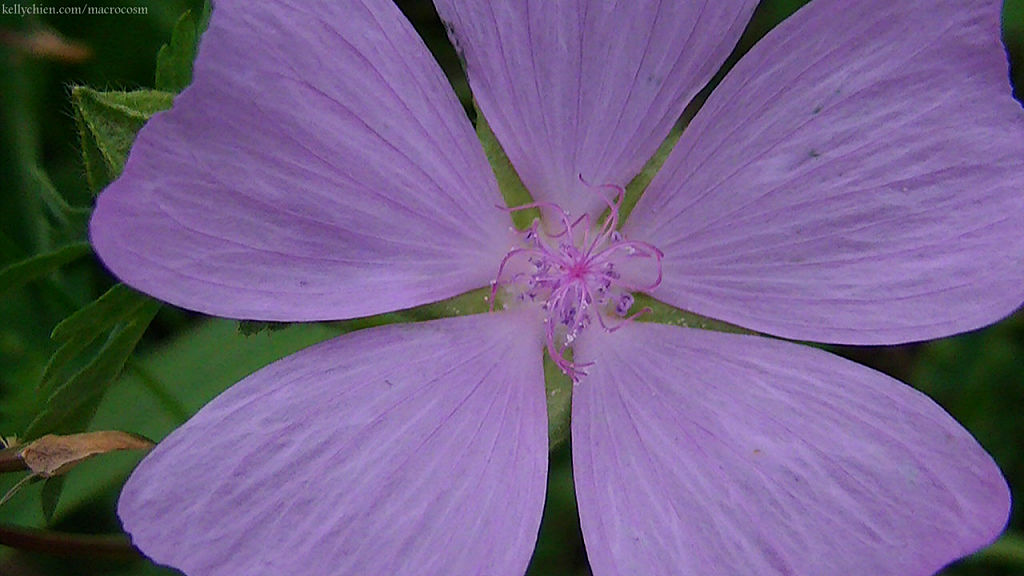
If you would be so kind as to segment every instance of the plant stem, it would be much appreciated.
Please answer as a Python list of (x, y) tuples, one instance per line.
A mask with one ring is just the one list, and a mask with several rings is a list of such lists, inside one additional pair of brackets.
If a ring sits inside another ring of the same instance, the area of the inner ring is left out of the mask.
[(0, 545), (15, 548), (23, 551), (34, 552), (55, 556), (70, 557), (82, 557), (116, 559), (135, 559), (140, 557), (140, 553), (132, 546), (125, 535), (106, 535), (78, 534), (15, 526), (0, 522)]
[(7, 448), (0, 450), (0, 473), (28, 470), (28, 467), (19, 455), (20, 447), (18, 448)]

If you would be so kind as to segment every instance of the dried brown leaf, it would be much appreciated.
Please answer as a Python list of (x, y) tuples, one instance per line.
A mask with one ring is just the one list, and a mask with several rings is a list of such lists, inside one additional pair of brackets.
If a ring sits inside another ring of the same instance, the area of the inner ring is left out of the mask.
[(79, 463), (96, 455), (123, 450), (149, 450), (156, 444), (141, 436), (119, 431), (98, 431), (67, 435), (45, 435), (21, 448), (19, 455), (28, 467), (37, 476), (46, 478), (62, 474)]

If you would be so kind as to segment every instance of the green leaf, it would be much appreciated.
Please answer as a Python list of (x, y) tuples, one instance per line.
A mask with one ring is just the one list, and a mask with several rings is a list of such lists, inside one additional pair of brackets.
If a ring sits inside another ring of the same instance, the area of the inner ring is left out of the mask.
[(53, 272), (63, 266), (91, 253), (91, 247), (86, 241), (63, 246), (51, 252), (36, 255), (8, 266), (0, 271), (0, 294), (23, 286), (28, 283)]
[(1008, 531), (997, 541), (969, 558), (969, 561), (993, 563), (1024, 568), (1024, 536), (1012, 531)]
[(49, 433), (70, 433), (85, 429), (106, 392), (116, 379), (150, 323), (160, 307), (160, 303), (154, 300), (148, 300), (115, 328), (95, 357), (57, 389), (48, 399), (46, 407), (29, 426), (25, 434), (26, 438), (33, 439)]
[(117, 177), (122, 170), (129, 151), (137, 133), (153, 114), (171, 107), (174, 95), (168, 92), (152, 90), (145, 90), (130, 92), (102, 92), (81, 86), (72, 88), (72, 102), (80, 135), (87, 179), (92, 190), (97, 193)]
[(65, 476), (60, 475), (47, 478), (44, 482), (41, 493), (41, 500), (43, 516), (47, 524), (51, 523), (56, 510), (65, 481)]
[(51, 390), (54, 383), (65, 368), (97, 339), (113, 330), (120, 324), (128, 321), (145, 304), (152, 300), (122, 284), (118, 284), (96, 300), (77, 311), (57, 325), (51, 334), (51, 338), (60, 344), (47, 363), (40, 384), (40, 389), (45, 392)]
[(207, 28), (211, 12), (210, 1), (204, 1), (202, 11), (196, 14), (188, 10), (179, 18), (172, 32), (170, 41), (158, 51), (155, 76), (155, 87), (159, 90), (175, 93), (180, 92), (192, 82), (193, 66), (197, 51), (200, 36)]
[[(512, 207), (519, 206), (533, 202), (533, 198), (521, 181), (514, 167), (503, 150), (500, 143), (491, 130), (482, 112), (477, 106), (476, 111), (476, 131), (487, 158), (497, 179), (499, 187), (507, 206)], [(520, 229), (524, 229), (530, 225), (534, 219), (540, 217), (539, 211), (535, 209), (512, 212), (513, 223)]]
[(57, 231), (62, 239), (73, 240), (79, 240), (87, 237), (88, 221), (92, 211), (90, 207), (82, 207), (72, 206), (56, 188), (46, 171), (40, 165), (34, 165), (29, 167), (26, 175), (30, 193), (41, 199), (49, 214), (55, 222)]
[(181, 91), (191, 83), (193, 66), (198, 40), (197, 21), (190, 11), (186, 11), (179, 19), (173, 29), (170, 42), (162, 47), (157, 55), (155, 78), (155, 85), (158, 90), (177, 93)]
[(62, 321), (52, 330), (51, 337), (56, 341), (65, 343), (75, 339), (88, 338), (93, 338), (116, 325), (150, 298), (136, 291), (124, 284), (117, 284), (90, 304), (77, 311)]

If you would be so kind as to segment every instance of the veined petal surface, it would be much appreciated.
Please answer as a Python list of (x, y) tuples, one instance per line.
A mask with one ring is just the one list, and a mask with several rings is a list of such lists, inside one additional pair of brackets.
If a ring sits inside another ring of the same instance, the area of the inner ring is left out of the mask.
[(503, 204), (496, 183), (473, 129), (445, 78), (416, 33), (390, 0), (284, 1), (249, 2), (218, 0), (195, 65), (195, 82), (176, 99), (173, 110), (156, 116), (140, 133), (121, 177), (100, 195), (91, 226), (92, 242), (106, 265), (127, 284), (176, 305), (219, 316), (288, 321), (323, 320), (369, 315), (439, 300), (488, 284), (506, 248), (510, 217), (495, 206)]
[(267, 576), (288, 574), (326, 576), (487, 574), (497, 576), (520, 576), (525, 572), (537, 535), (545, 494), (547, 453), (545, 403), (539, 337), (527, 337), (533, 324), (507, 313), (445, 319), (421, 324), (388, 326), (347, 335), (297, 353), (258, 372), (230, 388), (162, 442), (137, 468), (120, 496), (119, 514), (134, 543), (155, 561), (182, 569), (190, 576)]
[(787, 338), (854, 344), (886, 344), (940, 337), (984, 326), (1012, 313), (1024, 299), (1024, 112), (1011, 95), (1006, 54), (1000, 40), (1000, 0), (943, 0), (919, 2), (816, 0), (771, 32), (730, 73), (694, 119), (624, 227), (628, 236), (650, 242), (664, 251), (664, 281), (654, 296), (681, 308)]
[(710, 576), (740, 574), (870, 574), (874, 576), (929, 576), (949, 562), (989, 544), (1004, 527), (1009, 509), (1009, 491), (995, 463), (965, 430), (928, 397), (880, 373), (816, 349), (761, 337), (704, 331), (634, 322), (612, 335), (589, 331), (577, 347), (577, 358), (595, 363), (573, 393), (572, 439), (574, 474), (584, 537), (595, 576), (662, 575)]
[(478, 104), (522, 180), (536, 200), (554, 202), (574, 214), (605, 209), (600, 185), (625, 185), (637, 173), (667, 135), (688, 102), (716, 72), (734, 46), (757, 3), (753, 0), (631, 0), (623, 3), (600, 0), (435, 0), (438, 11), (449, 27), (451, 39), (464, 56), (468, 79)]

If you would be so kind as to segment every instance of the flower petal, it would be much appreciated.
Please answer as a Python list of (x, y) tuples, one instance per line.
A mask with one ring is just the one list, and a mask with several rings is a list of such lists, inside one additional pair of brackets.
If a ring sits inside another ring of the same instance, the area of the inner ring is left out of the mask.
[(702, 331), (647, 323), (631, 323), (612, 336), (587, 334), (577, 349), (580, 358), (597, 362), (574, 391), (572, 430), (575, 481), (583, 531), (595, 576), (626, 574), (686, 574), (691, 576), (729, 574), (870, 574), (876, 576), (930, 575), (950, 561), (990, 543), (1003, 528), (1009, 512), (1009, 491), (995, 463), (966, 431), (926, 396), (882, 374), (820, 350), (761, 337)]
[(135, 544), (157, 562), (180, 568), (191, 576), (298, 574), (313, 576), (483, 574), (521, 576), (527, 567), (538, 531), (545, 491), (547, 454), (545, 404), (539, 339), (526, 337), (533, 323), (511, 314), (491, 314), (372, 329), (335, 339), (298, 353), (257, 372), (222, 394), (163, 442), (139, 465), (122, 492), (118, 511)]
[(883, 344), (939, 337), (987, 325), (1012, 312), (1024, 299), (1024, 113), (1011, 96), (1005, 51), (1000, 41), (1000, 0), (944, 0), (924, 2), (817, 0), (773, 31), (736, 66), (693, 121), (633, 213), (625, 229), (628, 235), (653, 243), (665, 252), (664, 281), (655, 296), (677, 307), (788, 338), (855, 344)]
[(440, 69), (409, 24), (390, 0), (252, 2), (218, 1), (196, 63), (194, 83), (176, 101), (173, 110), (157, 116), (141, 131), (121, 178), (100, 195), (91, 228), (93, 243), (106, 265), (127, 284), (179, 306), (221, 316), (290, 321), (336, 319), (373, 314), (443, 299), (488, 284), (508, 246), (509, 216), (495, 207), (502, 204), (496, 182), (471, 126)]
[(434, 0), (440, 14), (449, 27), (453, 42), (464, 54), (468, 78), (476, 100), (522, 180), (536, 199), (557, 203), (574, 214), (606, 208), (597, 186), (608, 184), (626, 185), (655, 151), (690, 100), (716, 72), (734, 46), (757, 2), (752, 0), (716, 0), (712, 2), (644, 0), (611, 3), (600, 0), (551, 1), (547, 0)]

